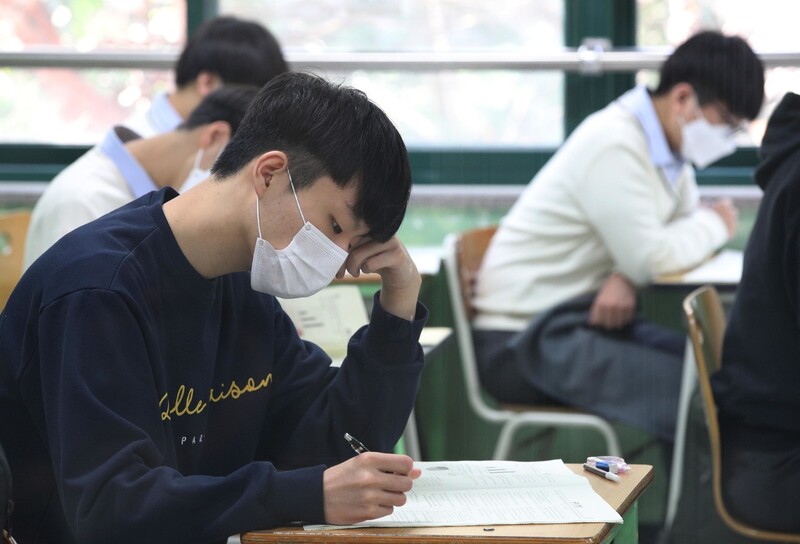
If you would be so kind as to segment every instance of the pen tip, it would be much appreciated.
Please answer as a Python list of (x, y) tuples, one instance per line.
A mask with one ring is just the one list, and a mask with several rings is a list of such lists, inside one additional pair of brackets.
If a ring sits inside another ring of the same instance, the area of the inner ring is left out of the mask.
[(352, 438), (350, 434), (346, 432), (344, 433), (344, 437), (346, 440), (350, 440)]

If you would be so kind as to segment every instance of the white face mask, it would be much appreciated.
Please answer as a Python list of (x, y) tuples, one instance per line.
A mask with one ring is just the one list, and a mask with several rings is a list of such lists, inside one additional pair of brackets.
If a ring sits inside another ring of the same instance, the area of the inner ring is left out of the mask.
[(332, 241), (311, 223), (306, 221), (299, 203), (290, 174), (287, 167), (287, 172), (297, 206), (304, 224), (288, 246), (282, 250), (277, 250), (267, 241), (262, 238), (259, 201), (256, 199), (256, 212), (258, 231), (251, 271), (251, 286), (254, 290), (283, 298), (296, 298), (312, 295), (328, 285), (333, 279), (349, 254)]
[(203, 151), (201, 148), (197, 154), (194, 161), (193, 167), (186, 179), (180, 187), (180, 192), (185, 192), (210, 176), (210, 170), (201, 169), (199, 166), (203, 156)]
[(693, 163), (697, 168), (702, 169), (719, 159), (732, 153), (736, 150), (736, 143), (731, 128), (726, 125), (712, 125), (701, 114), (697, 119), (684, 124), (682, 128), (682, 140), (681, 153), (683, 158)]

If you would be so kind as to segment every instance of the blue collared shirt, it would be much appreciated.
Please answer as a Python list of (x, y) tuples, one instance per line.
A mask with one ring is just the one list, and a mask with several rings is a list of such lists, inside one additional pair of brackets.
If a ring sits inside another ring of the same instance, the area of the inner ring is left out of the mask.
[(674, 153), (670, 148), (646, 86), (640, 85), (624, 94), (618, 99), (623, 108), (631, 112), (638, 120), (644, 131), (653, 164), (661, 170), (670, 184), (674, 186), (684, 167), (685, 163), (678, 154)]
[(100, 146), (100, 150), (111, 159), (122, 175), (131, 191), (134, 198), (138, 198), (150, 192), (159, 189), (144, 169), (136, 160), (125, 147), (125, 143), (139, 137), (136, 133), (124, 127), (114, 127), (108, 131)]
[(147, 114), (147, 119), (157, 134), (168, 132), (179, 126), (184, 120), (173, 107), (169, 101), (166, 93), (160, 93), (152, 101), (150, 109)]

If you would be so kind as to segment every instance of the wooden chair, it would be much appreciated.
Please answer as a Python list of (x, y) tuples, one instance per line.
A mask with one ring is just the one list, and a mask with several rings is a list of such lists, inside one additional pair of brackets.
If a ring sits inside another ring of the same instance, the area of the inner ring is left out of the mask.
[(22, 273), (25, 244), (25, 239), (30, 221), (31, 212), (27, 210), (16, 210), (0, 214), (0, 311), (4, 308), (8, 298), (16, 285)]
[(618, 438), (612, 426), (603, 418), (569, 408), (507, 405), (493, 406), (485, 399), (478, 375), (476, 358), (473, 345), (471, 321), (473, 317), (472, 292), (475, 277), (496, 227), (492, 226), (449, 235), (445, 241), (444, 263), (460, 356), (469, 402), (477, 416), (489, 422), (502, 424), (502, 428), (493, 455), (493, 459), (506, 459), (510, 450), (514, 433), (522, 427), (533, 426), (553, 428), (558, 427), (590, 428), (600, 432), (606, 442), (606, 453), (620, 456), (621, 450)]
[(696, 363), (699, 386), (702, 398), (710, 443), (714, 500), (718, 514), (730, 529), (747, 537), (767, 541), (800, 543), (800, 534), (790, 534), (758, 529), (740, 521), (733, 517), (727, 509), (723, 501), (721, 485), (721, 445), (716, 406), (710, 382), (710, 376), (721, 368), (722, 360), (721, 356), (723, 339), (726, 323), (725, 314), (717, 290), (712, 286), (702, 286), (686, 296), (683, 302), (683, 309), (687, 319), (688, 329)]

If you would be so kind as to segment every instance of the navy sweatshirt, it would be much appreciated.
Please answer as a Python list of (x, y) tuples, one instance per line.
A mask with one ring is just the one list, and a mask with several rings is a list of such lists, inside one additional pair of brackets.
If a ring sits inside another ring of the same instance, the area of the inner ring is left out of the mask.
[(0, 317), (0, 439), (8, 453), (15, 484), (15, 532), (20, 542), (222, 542), (231, 534), (297, 521), (323, 522), (322, 471), (354, 455), (343, 435), (350, 432), (377, 451), (390, 451), (402, 433), (413, 404), (424, 361), (418, 338), (428, 312), (420, 304), (413, 323), (386, 313), (376, 298), (370, 324), (353, 335), (342, 368), (331, 368), (327, 354), (298, 337), (296, 329), (275, 298), (252, 291), (248, 272), (207, 280), (200, 276), (183, 256), (163, 214), (162, 204), (178, 194), (167, 188), (145, 196), (65, 236), (28, 269)]
[(770, 118), (760, 151), (761, 159), (754, 178), (763, 191), (763, 197), (744, 255), (743, 273), (726, 330), (723, 347), (722, 369), (712, 377), (712, 385), (720, 416), (737, 418), (753, 426), (762, 426), (800, 432), (800, 298), (800, 96), (789, 92), (783, 99)]

